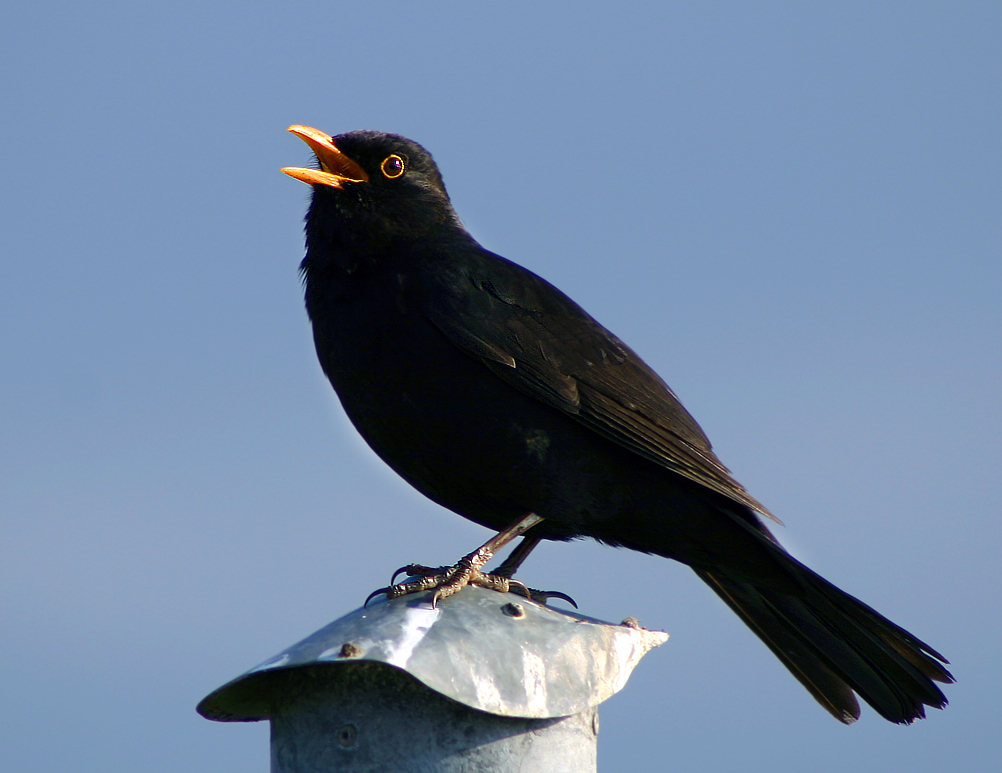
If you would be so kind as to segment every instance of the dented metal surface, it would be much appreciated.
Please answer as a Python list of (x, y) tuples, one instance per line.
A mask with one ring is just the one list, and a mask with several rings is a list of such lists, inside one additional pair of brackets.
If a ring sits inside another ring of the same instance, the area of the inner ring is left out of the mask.
[(282, 682), (280, 675), (292, 669), (366, 661), (399, 668), (436, 692), (475, 709), (503, 716), (541, 718), (569, 716), (599, 704), (624, 687), (635, 665), (647, 651), (667, 640), (668, 634), (629, 625), (614, 625), (527, 601), (523, 596), (470, 587), (430, 608), (428, 593), (375, 603), (346, 615), (210, 694), (197, 707), (202, 716), (221, 721), (255, 721), (269, 718), (273, 692)]

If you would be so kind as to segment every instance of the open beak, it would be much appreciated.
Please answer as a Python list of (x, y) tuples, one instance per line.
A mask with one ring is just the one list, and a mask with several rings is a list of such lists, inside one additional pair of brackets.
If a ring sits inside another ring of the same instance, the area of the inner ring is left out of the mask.
[(368, 175), (362, 167), (338, 149), (330, 135), (310, 127), (299, 125), (288, 126), (288, 131), (294, 133), (309, 145), (316, 155), (321, 166), (321, 170), (298, 167), (281, 168), (282, 172), (309, 184), (326, 186), (342, 189), (346, 183), (357, 183), (370, 181)]

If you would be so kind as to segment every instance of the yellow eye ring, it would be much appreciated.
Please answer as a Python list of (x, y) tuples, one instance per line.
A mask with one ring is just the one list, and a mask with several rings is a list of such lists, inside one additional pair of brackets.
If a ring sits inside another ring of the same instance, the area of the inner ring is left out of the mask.
[(384, 159), (380, 166), (381, 171), (387, 179), (396, 179), (403, 175), (405, 171), (405, 163), (402, 157), (396, 154), (392, 154)]

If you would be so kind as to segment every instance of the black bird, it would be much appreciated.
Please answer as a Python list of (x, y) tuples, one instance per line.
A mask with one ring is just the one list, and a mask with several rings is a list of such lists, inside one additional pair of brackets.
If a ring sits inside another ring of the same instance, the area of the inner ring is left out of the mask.
[[(631, 350), (558, 289), (531, 272), (483, 248), (460, 223), (433, 157), (420, 145), (399, 135), (359, 130), (334, 137), (305, 126), (291, 128), (317, 155), (319, 169), (287, 168), (282, 171), (314, 186), (306, 221), (305, 298), (319, 360), (352, 423), (379, 456), (414, 487), (439, 504), (501, 534), (448, 570), (425, 572), (430, 578), (386, 590), (391, 594), (438, 585), (437, 599), (469, 582), (503, 582), (539, 541), (584, 537), (680, 561), (690, 566), (779, 658), (827, 710), (847, 725), (860, 716), (855, 691), (889, 722), (908, 723), (925, 716), (925, 705), (942, 709), (948, 702), (934, 682), (953, 682), (943, 657), (923, 642), (810, 570), (784, 550), (759, 517), (772, 515), (738, 483), (716, 457), (706, 436), (668, 386)], [(526, 536), (497, 577), (478, 572), (494, 550), (522, 533)]]

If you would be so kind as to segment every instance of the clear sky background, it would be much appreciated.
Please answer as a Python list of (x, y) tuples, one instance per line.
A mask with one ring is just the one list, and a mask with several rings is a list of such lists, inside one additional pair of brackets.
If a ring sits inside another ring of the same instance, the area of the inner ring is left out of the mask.
[(950, 707), (909, 728), (888, 724), (870, 710), (848, 729), (825, 713), (742, 623), (684, 566), (587, 542), (542, 546), (522, 569), (524, 581), (573, 594), (585, 613), (616, 622), (630, 615), (673, 636), (602, 709), (602, 771), (981, 771), (999, 769), (1001, 605), (1002, 7), (997, 2), (817, 3), (6, 3), (2, 19), (2, 368), (2, 580), (0, 768), (14, 773), (267, 771), (268, 726), (208, 723), (194, 707), (211, 690), (354, 608), (400, 564), (453, 562), (488, 533), (423, 499), (377, 460), (349, 426), (315, 359), (297, 273), (308, 188), (277, 170), (310, 162), (308, 147), (284, 129), (297, 122), (335, 133), (365, 127), (410, 135), (436, 155), (459, 213), (482, 244), (552, 280), (637, 351), (675, 388), (741, 482), (787, 523), (778, 536), (810, 566), (940, 649), (955, 665)]

